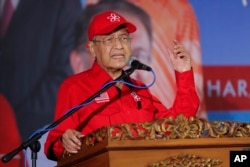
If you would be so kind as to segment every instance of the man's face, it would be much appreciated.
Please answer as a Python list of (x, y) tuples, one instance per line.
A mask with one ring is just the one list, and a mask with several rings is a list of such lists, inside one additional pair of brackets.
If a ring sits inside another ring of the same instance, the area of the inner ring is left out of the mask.
[(126, 65), (131, 55), (131, 44), (129, 34), (125, 28), (123, 28), (111, 34), (107, 35), (97, 35), (91, 43), (90, 41), (90, 51), (92, 55), (96, 60), (101, 67), (108, 72), (110, 71), (114, 71), (123, 69)]
[[(131, 22), (136, 25), (137, 29), (135, 32), (130, 34), (131, 38), (132, 36), (131, 44), (129, 44), (129, 46), (124, 45), (123, 44), (124, 51), (119, 51), (122, 49), (114, 49), (114, 46), (103, 46), (103, 42), (99, 42), (93, 43), (96, 47), (96, 51), (95, 55), (100, 52), (104, 52), (98, 57), (105, 57), (104, 53), (109, 56), (106, 57), (105, 61), (100, 59), (100, 58), (97, 59), (99, 63), (103, 66), (104, 62), (110, 66), (111, 60), (115, 60), (110, 58), (110, 53), (118, 52), (122, 52), (126, 53), (127, 60), (121, 65), (119, 66), (122, 66), (127, 63), (128, 57), (130, 57), (130, 54), (135, 57), (143, 63), (150, 65), (152, 57), (151, 56), (151, 42), (148, 35), (145, 27), (141, 21), (135, 16), (131, 14), (122, 12), (120, 13)], [(77, 69), (79, 70), (74, 70), (74, 74), (75, 73), (81, 72), (90, 68), (93, 60), (90, 60), (90, 57), (87, 52), (82, 56), (78, 55), (76, 56), (72, 56), (71, 54), (71, 64), (73, 68), (73, 69)], [(150, 80), (151, 75), (149, 75), (150, 73), (139, 70), (135, 70), (135, 72), (130, 76), (132, 76), (137, 79), (144, 81), (144, 82)], [(99, 40), (99, 38), (106, 38), (101, 36), (100, 36), (95, 38), (97, 39), (95, 40)], [(115, 42), (119, 42), (116, 38)], [(122, 30), (126, 33), (127, 34), (126, 30)], [(126, 51), (128, 47), (129, 47), (128, 51)], [(108, 58), (110, 59), (108, 64)], [(131, 45), (131, 51), (130, 49), (130, 45)], [(90, 63), (85, 63), (83, 62), (88, 62)], [(98, 51), (97, 49), (98, 46)]]

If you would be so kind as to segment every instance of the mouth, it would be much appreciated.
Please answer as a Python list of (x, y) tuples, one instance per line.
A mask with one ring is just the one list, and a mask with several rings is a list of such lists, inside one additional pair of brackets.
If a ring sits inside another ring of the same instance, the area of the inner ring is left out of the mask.
[(124, 54), (114, 54), (110, 57), (113, 59), (124, 59), (125, 58)]
[(119, 67), (120, 68), (124, 68), (122, 67), (126, 66), (127, 62), (127, 59), (125, 55), (123, 54), (113, 54), (111, 57), (111, 61), (113, 65), (114, 65), (118, 68)]

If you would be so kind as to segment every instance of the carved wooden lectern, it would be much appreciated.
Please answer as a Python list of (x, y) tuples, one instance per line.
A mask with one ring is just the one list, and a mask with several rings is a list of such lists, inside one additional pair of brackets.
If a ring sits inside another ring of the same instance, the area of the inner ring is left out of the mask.
[(83, 138), (83, 143), (82, 148), (79, 153), (72, 155), (66, 152), (62, 158), (58, 162), (58, 167), (143, 167), (161, 167), (165, 166), (170, 167), (208, 166), (229, 167), (230, 158), (229, 160), (230, 151), (238, 151), (242, 150), (249, 151), (250, 145), (250, 124), (238, 122), (209, 122), (205, 119), (193, 118), (192, 117), (188, 119), (181, 115), (179, 115), (174, 121), (172, 118), (164, 119), (158, 119), (151, 122), (124, 124), (108, 127), (104, 127), (90, 134)]

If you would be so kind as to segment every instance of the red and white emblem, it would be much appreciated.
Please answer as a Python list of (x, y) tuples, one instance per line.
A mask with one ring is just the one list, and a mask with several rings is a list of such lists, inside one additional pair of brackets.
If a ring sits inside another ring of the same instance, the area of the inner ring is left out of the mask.
[(106, 18), (110, 20), (110, 22), (120, 22), (120, 16), (116, 15), (115, 13), (111, 13), (110, 16), (109, 16)]

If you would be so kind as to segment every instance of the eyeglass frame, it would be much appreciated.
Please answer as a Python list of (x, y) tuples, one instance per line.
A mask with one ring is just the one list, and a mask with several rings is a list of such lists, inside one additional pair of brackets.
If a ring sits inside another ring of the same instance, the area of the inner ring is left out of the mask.
[[(94, 39), (97, 37), (93, 37), (95, 38), (91, 41), (96, 42), (101, 42), (104, 44), (102, 45), (110, 46), (114, 45), (114, 44), (117, 38), (118, 40), (119, 38), (119, 42), (121, 42), (123, 44), (129, 44), (129, 41), (130, 43), (132, 38), (127, 34), (122, 34), (117, 37), (112, 36), (112, 35), (107, 37), (102, 40), (98, 40)], [(126, 38), (124, 39), (124, 36)], [(111, 40), (110, 41), (110, 42), (107, 41)], [(123, 41), (125, 40), (126, 40), (127, 41)]]

